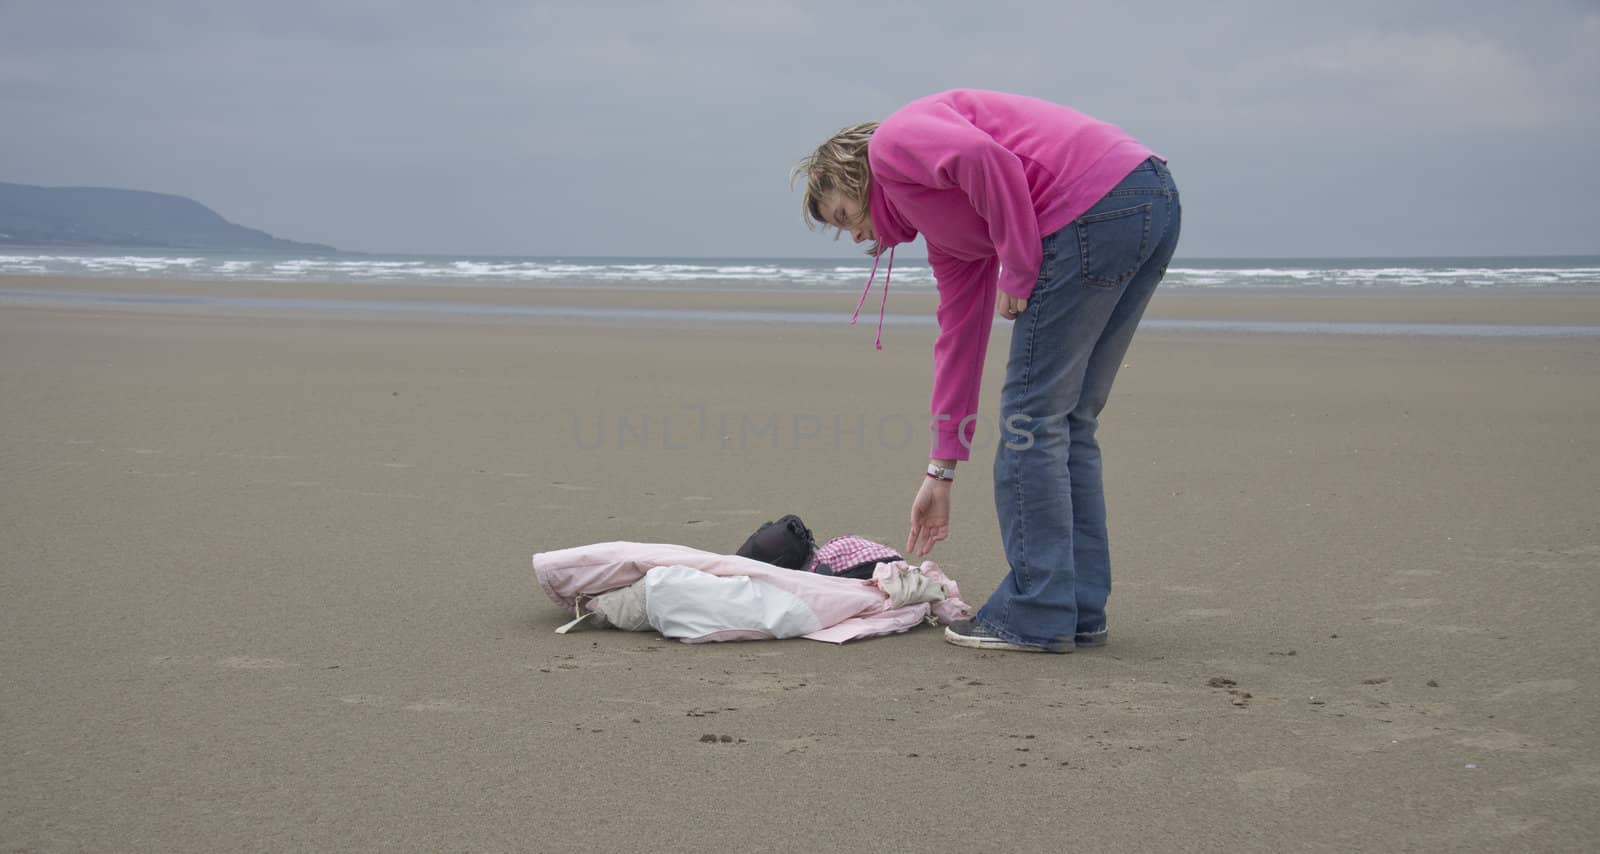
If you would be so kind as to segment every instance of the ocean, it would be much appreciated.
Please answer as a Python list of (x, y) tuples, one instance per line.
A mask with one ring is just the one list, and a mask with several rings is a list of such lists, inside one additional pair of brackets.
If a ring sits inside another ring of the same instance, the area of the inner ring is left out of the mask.
[[(346, 254), (315, 257), (205, 252), (0, 248), (0, 276), (126, 277), (210, 280), (375, 282), (517, 287), (607, 286), (648, 288), (849, 290), (865, 284), (870, 259), (639, 258), (540, 258)], [(1168, 269), (1164, 290), (1361, 289), (1445, 290), (1529, 288), (1575, 290), (1600, 289), (1600, 256), (1519, 257), (1179, 259)], [(924, 260), (902, 259), (892, 271), (895, 287), (933, 288), (934, 276)]]

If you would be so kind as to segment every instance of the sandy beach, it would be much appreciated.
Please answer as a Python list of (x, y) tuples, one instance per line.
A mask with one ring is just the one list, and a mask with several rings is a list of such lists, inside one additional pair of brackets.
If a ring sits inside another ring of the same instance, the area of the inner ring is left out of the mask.
[[(1060, 657), (975, 652), (946, 645), (933, 628), (841, 646), (799, 640), (688, 646), (643, 633), (552, 631), (568, 618), (532, 582), (530, 553), (619, 538), (731, 551), (762, 521), (797, 512), (821, 538), (852, 532), (899, 546), (925, 458), (931, 324), (891, 324), (874, 352), (871, 326), (845, 326), (855, 294), (624, 291), (2, 277), (0, 290), (835, 313), (838, 323), (406, 313), (126, 301), (0, 301), (0, 744), (0, 849), (7, 851), (1576, 851), (1600, 849), (1600, 686), (1593, 657), (1600, 644), (1600, 336), (1364, 335), (1149, 328), (1138, 334), (1102, 424), (1116, 571), (1109, 647)], [(1500, 293), (1159, 294), (1150, 320), (1600, 325), (1600, 294)], [(976, 605), (1003, 576), (986, 449), (959, 469), (952, 536), (933, 555)], [(993, 417), (1009, 334), (997, 329), (986, 372), (984, 412)], [(931, 316), (931, 293), (892, 293), (890, 317)]]

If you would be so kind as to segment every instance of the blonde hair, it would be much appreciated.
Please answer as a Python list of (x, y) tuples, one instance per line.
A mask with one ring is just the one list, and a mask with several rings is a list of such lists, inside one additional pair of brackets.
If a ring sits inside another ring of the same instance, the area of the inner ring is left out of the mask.
[[(809, 155), (798, 162), (791, 172), (791, 187), (804, 176), (805, 187), (802, 199), (803, 218), (808, 228), (833, 227), (823, 216), (820, 206), (825, 195), (836, 191), (859, 203), (864, 216), (870, 211), (869, 193), (871, 178), (868, 156), (868, 144), (879, 122), (866, 122), (845, 127), (834, 134)], [(876, 240), (866, 254), (875, 254), (877, 246)]]

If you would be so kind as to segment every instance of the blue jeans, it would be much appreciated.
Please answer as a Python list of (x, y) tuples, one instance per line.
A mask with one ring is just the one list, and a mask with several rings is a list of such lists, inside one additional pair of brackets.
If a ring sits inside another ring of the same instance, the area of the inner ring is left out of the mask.
[(1098, 419), (1140, 319), (1173, 254), (1179, 236), (1181, 212), (1178, 194), (1166, 165), (1153, 157), (1138, 167), (1079, 219), (1044, 239), (1041, 273), (1024, 312), (1014, 321), (1007, 372), (1001, 398), (1002, 441), (994, 463), (995, 501), (1009, 572), (977, 615), (978, 622), (1006, 641), (1056, 649), (1072, 647), (1074, 635), (1104, 630), (1111, 575), (1100, 449), (1096, 437)]

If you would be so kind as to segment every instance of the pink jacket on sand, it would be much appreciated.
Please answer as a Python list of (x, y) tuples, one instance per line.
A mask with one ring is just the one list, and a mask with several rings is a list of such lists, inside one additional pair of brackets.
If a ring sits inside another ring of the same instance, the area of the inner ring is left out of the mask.
[(1060, 105), (1024, 96), (978, 90), (953, 90), (915, 100), (885, 119), (871, 137), (868, 150), (871, 173), (869, 208), (880, 251), (893, 248), (923, 235), (939, 293), (932, 401), (935, 458), (968, 460), (974, 424), (962, 422), (977, 411), (981, 374), (990, 334), (997, 289), (1022, 299), (1029, 296), (1041, 271), (1042, 239), (1075, 221), (1153, 153), (1119, 128)]
[[(680, 545), (610, 542), (534, 554), (531, 561), (537, 582), (546, 595), (564, 609), (578, 609), (586, 599), (646, 580), (651, 627), (689, 643), (795, 637), (838, 643), (854, 639), (907, 631), (931, 616), (946, 623), (971, 617), (971, 608), (959, 598), (959, 588), (931, 560), (913, 568), (902, 562), (880, 563), (872, 580), (843, 578), (786, 569), (735, 555), (721, 555)], [(896, 588), (893, 579), (919, 573), (944, 588), (942, 602), (897, 605), (888, 590)]]

